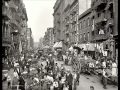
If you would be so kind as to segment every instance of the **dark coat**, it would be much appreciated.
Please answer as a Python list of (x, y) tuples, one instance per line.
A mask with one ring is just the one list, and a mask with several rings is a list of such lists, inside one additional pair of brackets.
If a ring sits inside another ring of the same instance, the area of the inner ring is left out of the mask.
[(68, 85), (72, 85), (73, 77), (71, 73), (68, 75), (66, 75), (66, 80), (68, 83)]

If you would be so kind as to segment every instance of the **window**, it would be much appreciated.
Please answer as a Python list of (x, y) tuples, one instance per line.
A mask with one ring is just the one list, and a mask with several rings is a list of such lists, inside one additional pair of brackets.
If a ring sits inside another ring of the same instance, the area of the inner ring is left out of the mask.
[(89, 31), (88, 33), (88, 42), (90, 38), (90, 36)]
[(84, 20), (82, 23), (82, 28), (84, 28)]
[[(94, 23), (94, 15), (91, 19), (91, 25), (95, 24)], [(90, 24), (90, 23), (89, 22), (89, 24)]]
[(86, 23), (84, 19), (84, 29), (86, 27)]
[(81, 24), (81, 30), (83, 26), (83, 25), (82, 21)]
[(94, 36), (94, 31), (92, 31), (92, 36)]
[(86, 19), (86, 27), (88, 27), (88, 19)]
[(82, 38), (82, 34), (80, 34), (80, 41)]
[(85, 32), (84, 34), (84, 42), (85, 40)]
[(89, 18), (88, 17), (88, 27), (90, 24)]
[(113, 18), (113, 12), (110, 12), (110, 18)]
[(79, 29), (81, 29), (81, 21), (79, 24)]
[(100, 13), (98, 13), (98, 19), (100, 17)]

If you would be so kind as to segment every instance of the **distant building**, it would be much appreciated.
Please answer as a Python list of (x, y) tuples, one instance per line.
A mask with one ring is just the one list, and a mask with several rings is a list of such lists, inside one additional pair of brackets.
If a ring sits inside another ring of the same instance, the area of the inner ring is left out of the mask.
[(33, 40), (31, 28), (28, 28), (27, 31), (27, 49), (29, 50), (33, 49), (33, 48), (34, 44), (33, 46), (34, 41)]
[(92, 41), (92, 26), (91, 22), (92, 12), (91, 14), (92, 10), (90, 7), (89, 9), (88, 9), (80, 15), (78, 20), (79, 24), (78, 26), (80, 27), (78, 27), (79, 31), (79, 44), (83, 44), (84, 43), (85, 44)]
[(39, 42), (34, 42), (34, 49), (37, 50), (39, 49)]
[(52, 47), (54, 44), (54, 29), (52, 28), (47, 28), (47, 32), (46, 30), (43, 40), (43, 44), (44, 46), (48, 46)]
[(39, 48), (42, 49), (43, 49), (44, 45), (43, 44), (43, 38), (40, 38), (39, 41)]
[(54, 22), (54, 34), (55, 42), (63, 41), (63, 48), (64, 50), (68, 49), (71, 45), (78, 44), (79, 40), (79, 36), (78, 23), (78, 19), (79, 15), (89, 8), (90, 8), (91, 2), (91, 0), (57, 0), (53, 8), (54, 8), (54, 14), (53, 12)]

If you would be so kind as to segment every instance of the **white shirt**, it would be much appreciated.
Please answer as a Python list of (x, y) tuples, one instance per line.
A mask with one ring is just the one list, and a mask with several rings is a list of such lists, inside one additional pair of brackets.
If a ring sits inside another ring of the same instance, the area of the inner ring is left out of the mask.
[(64, 87), (63, 90), (69, 90), (69, 87)]
[(9, 75), (7, 78), (7, 81), (11, 81), (11, 77)]
[(117, 76), (117, 64), (116, 63), (112, 63), (112, 76)]
[(102, 62), (102, 65), (105, 69), (106, 67), (106, 62)]
[(75, 72), (74, 77), (75, 80), (77, 78), (77, 74)]
[(54, 87), (58, 87), (58, 82), (56, 81), (52, 83), (54, 84), (53, 85)]
[(51, 81), (52, 83), (53, 81), (53, 77), (49, 76), (47, 76), (47, 79)]
[(61, 83), (65, 83), (65, 79), (66, 80), (64, 76), (61, 80)]
[(17, 77), (18, 79), (18, 75), (17, 72), (14, 72), (14, 77)]
[(107, 77), (106, 74), (106, 72), (103, 68), (103, 76), (106, 77)]
[(92, 67), (92, 63), (89, 63), (89, 67)]
[(96, 65), (97, 64), (100, 62), (96, 61)]

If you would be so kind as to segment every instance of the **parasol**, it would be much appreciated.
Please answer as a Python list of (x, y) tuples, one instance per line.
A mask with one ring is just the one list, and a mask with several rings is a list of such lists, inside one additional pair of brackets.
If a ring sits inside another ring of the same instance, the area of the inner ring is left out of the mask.
[(77, 46), (73, 46), (73, 49), (77, 49), (78, 51), (78, 55), (82, 49)]

